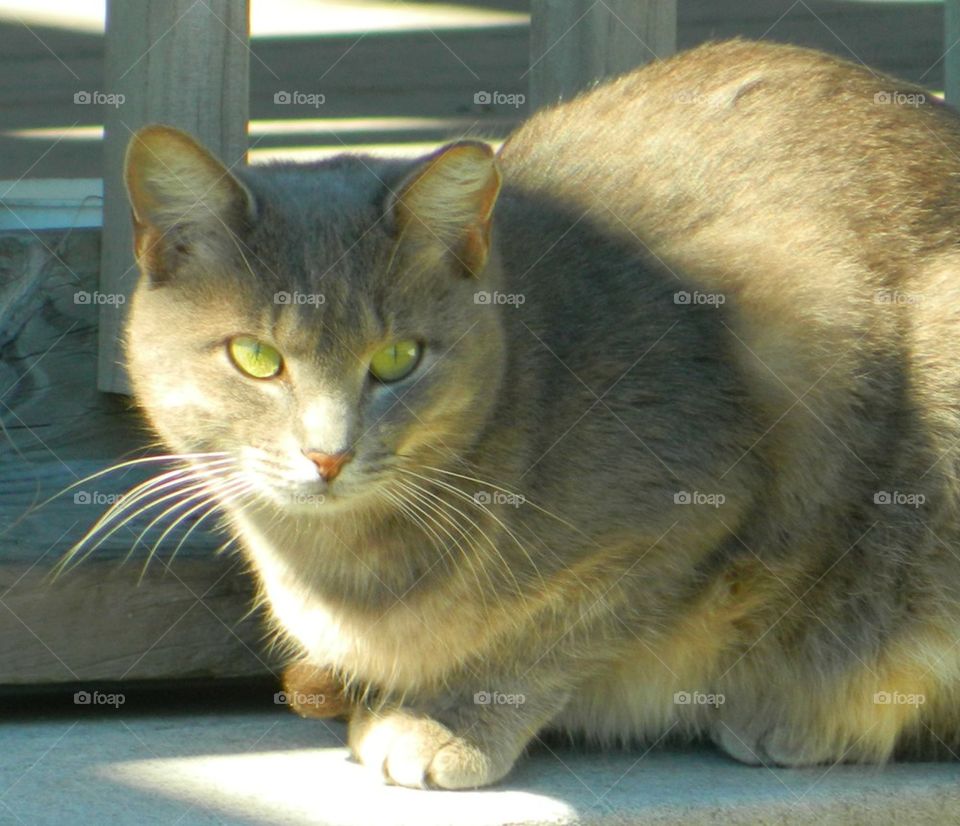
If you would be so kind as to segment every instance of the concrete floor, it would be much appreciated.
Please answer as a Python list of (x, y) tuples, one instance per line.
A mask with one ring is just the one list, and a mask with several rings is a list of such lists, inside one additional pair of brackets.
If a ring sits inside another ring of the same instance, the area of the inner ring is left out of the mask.
[(32, 824), (328, 824), (335, 826), (550, 824), (857, 824), (960, 824), (960, 764), (927, 764), (772, 771), (741, 766), (712, 751), (666, 751), (602, 754), (540, 746), (518, 766), (507, 782), (491, 790), (472, 792), (428, 792), (384, 786), (373, 774), (348, 760), (342, 724), (300, 719), (282, 709), (134, 713), (90, 708), (90, 713), (15, 717), (0, 723), (0, 824)]

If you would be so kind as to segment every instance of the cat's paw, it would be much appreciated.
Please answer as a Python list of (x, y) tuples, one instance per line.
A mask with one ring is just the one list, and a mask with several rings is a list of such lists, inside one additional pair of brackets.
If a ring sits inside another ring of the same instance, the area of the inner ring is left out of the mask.
[(762, 727), (755, 724), (733, 725), (727, 722), (719, 722), (712, 735), (715, 744), (733, 758), (748, 765), (795, 767), (810, 766), (833, 761), (829, 752), (810, 743), (806, 743), (784, 728), (776, 726)]
[(494, 783), (508, 773), (514, 760), (501, 757), (484, 748), (469, 732), (459, 736), (437, 720), (402, 710), (395, 709), (378, 712), (366, 711), (354, 715), (349, 728), (349, 745), (356, 759), (365, 766), (381, 771), (385, 780), (398, 785), (419, 788), (459, 789), (474, 788)]

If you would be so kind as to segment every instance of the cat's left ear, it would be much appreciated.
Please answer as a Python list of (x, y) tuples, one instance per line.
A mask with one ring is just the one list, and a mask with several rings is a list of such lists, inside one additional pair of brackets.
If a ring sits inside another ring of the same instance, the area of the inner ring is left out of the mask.
[(492, 213), (501, 185), (501, 177), (493, 149), (487, 144), (475, 141), (463, 141), (445, 146), (428, 158), (400, 185), (388, 206), (392, 212), (397, 233), (403, 244), (416, 245), (419, 254), (439, 260), (447, 258), (470, 274), (479, 275), (485, 267), (489, 253)]

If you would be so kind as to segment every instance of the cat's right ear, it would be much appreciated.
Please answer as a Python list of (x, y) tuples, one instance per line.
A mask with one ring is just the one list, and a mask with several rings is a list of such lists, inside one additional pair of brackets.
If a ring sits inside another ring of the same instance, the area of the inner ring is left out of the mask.
[(154, 125), (143, 128), (134, 134), (127, 149), (124, 176), (133, 214), (136, 257), (143, 272), (156, 281), (163, 281), (175, 266), (173, 248), (182, 252), (197, 244), (226, 238), (240, 226), (254, 219), (255, 204), (252, 194), (225, 166), (185, 132), (163, 125)]

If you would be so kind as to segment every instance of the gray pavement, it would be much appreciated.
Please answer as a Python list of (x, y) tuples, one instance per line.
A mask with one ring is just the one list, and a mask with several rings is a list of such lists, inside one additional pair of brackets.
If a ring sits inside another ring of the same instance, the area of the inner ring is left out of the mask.
[(338, 826), (545, 824), (938, 824), (960, 824), (960, 764), (902, 764), (884, 768), (845, 766), (773, 771), (745, 767), (707, 749), (599, 754), (554, 746), (536, 748), (500, 787), (476, 792), (428, 792), (384, 786), (375, 775), (348, 760), (342, 724), (302, 720), (285, 711), (126, 715), (120, 711), (0, 724), (0, 824), (327, 824)]

